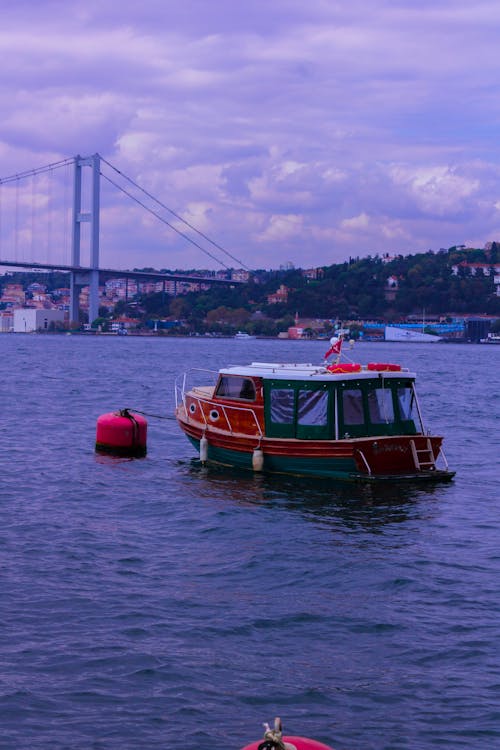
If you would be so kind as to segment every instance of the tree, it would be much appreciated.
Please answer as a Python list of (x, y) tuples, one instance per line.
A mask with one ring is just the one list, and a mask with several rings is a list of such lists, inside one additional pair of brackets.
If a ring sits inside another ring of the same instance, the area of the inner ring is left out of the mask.
[(92, 322), (91, 326), (93, 329), (102, 330), (100, 331), (105, 332), (109, 331), (109, 321), (106, 319), (102, 317), (98, 317)]
[(170, 301), (169, 306), (169, 311), (170, 315), (174, 317), (174, 319), (179, 320), (183, 319), (187, 315), (189, 311), (189, 305), (186, 300), (182, 297), (175, 297)]

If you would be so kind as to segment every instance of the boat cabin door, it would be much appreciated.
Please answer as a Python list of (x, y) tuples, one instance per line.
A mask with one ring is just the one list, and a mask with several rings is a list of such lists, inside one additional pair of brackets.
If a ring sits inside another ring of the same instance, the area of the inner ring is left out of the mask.
[(332, 388), (326, 383), (306, 381), (264, 380), (265, 425), (266, 435), (273, 437), (291, 438), (316, 440), (321, 439), (331, 439), (334, 434), (334, 394)]

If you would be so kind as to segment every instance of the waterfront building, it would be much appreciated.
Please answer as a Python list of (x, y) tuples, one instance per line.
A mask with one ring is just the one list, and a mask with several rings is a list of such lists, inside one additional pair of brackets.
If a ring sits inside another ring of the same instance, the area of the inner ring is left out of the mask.
[(22, 333), (32, 332), (40, 330), (48, 330), (51, 323), (62, 323), (66, 320), (64, 311), (57, 309), (20, 308), (13, 311), (13, 332)]

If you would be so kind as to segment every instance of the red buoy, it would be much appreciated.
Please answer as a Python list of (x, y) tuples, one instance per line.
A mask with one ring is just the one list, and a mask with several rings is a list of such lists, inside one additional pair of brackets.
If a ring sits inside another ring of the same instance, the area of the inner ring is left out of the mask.
[(141, 457), (146, 455), (147, 431), (147, 420), (140, 415), (131, 413), (127, 408), (117, 412), (101, 415), (97, 420), (95, 449), (99, 452), (107, 453), (111, 455), (127, 457)]
[[(290, 736), (286, 735), (281, 738), (287, 749), (288, 745), (292, 746), (297, 750), (333, 750), (333, 748), (313, 739), (297, 736)], [(265, 748), (265, 743), (261, 740), (249, 744), (240, 750), (258, 750), (259, 746), (264, 745)]]

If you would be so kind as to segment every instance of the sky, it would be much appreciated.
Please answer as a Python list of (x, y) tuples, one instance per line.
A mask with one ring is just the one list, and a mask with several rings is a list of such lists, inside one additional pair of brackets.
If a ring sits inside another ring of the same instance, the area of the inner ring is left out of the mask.
[[(106, 180), (102, 180), (101, 265), (108, 267), (201, 268), (239, 267), (273, 269), (289, 263), (304, 268), (338, 263), (355, 256), (425, 252), (460, 244), (477, 247), (500, 238), (500, 56), (498, 52), (500, 5), (496, 0), (307, 0), (87, 0), (83, 1), (19, 0), (2, 8), (0, 32), (0, 179), (78, 155), (100, 154), (109, 163), (230, 254), (226, 255), (199, 234), (188, 233), (205, 251), (188, 241)], [(48, 176), (40, 175), (15, 199), (13, 182), (3, 186), (0, 259), (25, 245), (24, 256), (55, 254), (67, 241), (67, 187), (54, 188)], [(171, 213), (163, 217), (183, 232), (187, 227)], [(17, 240), (7, 225), (16, 215)]]

